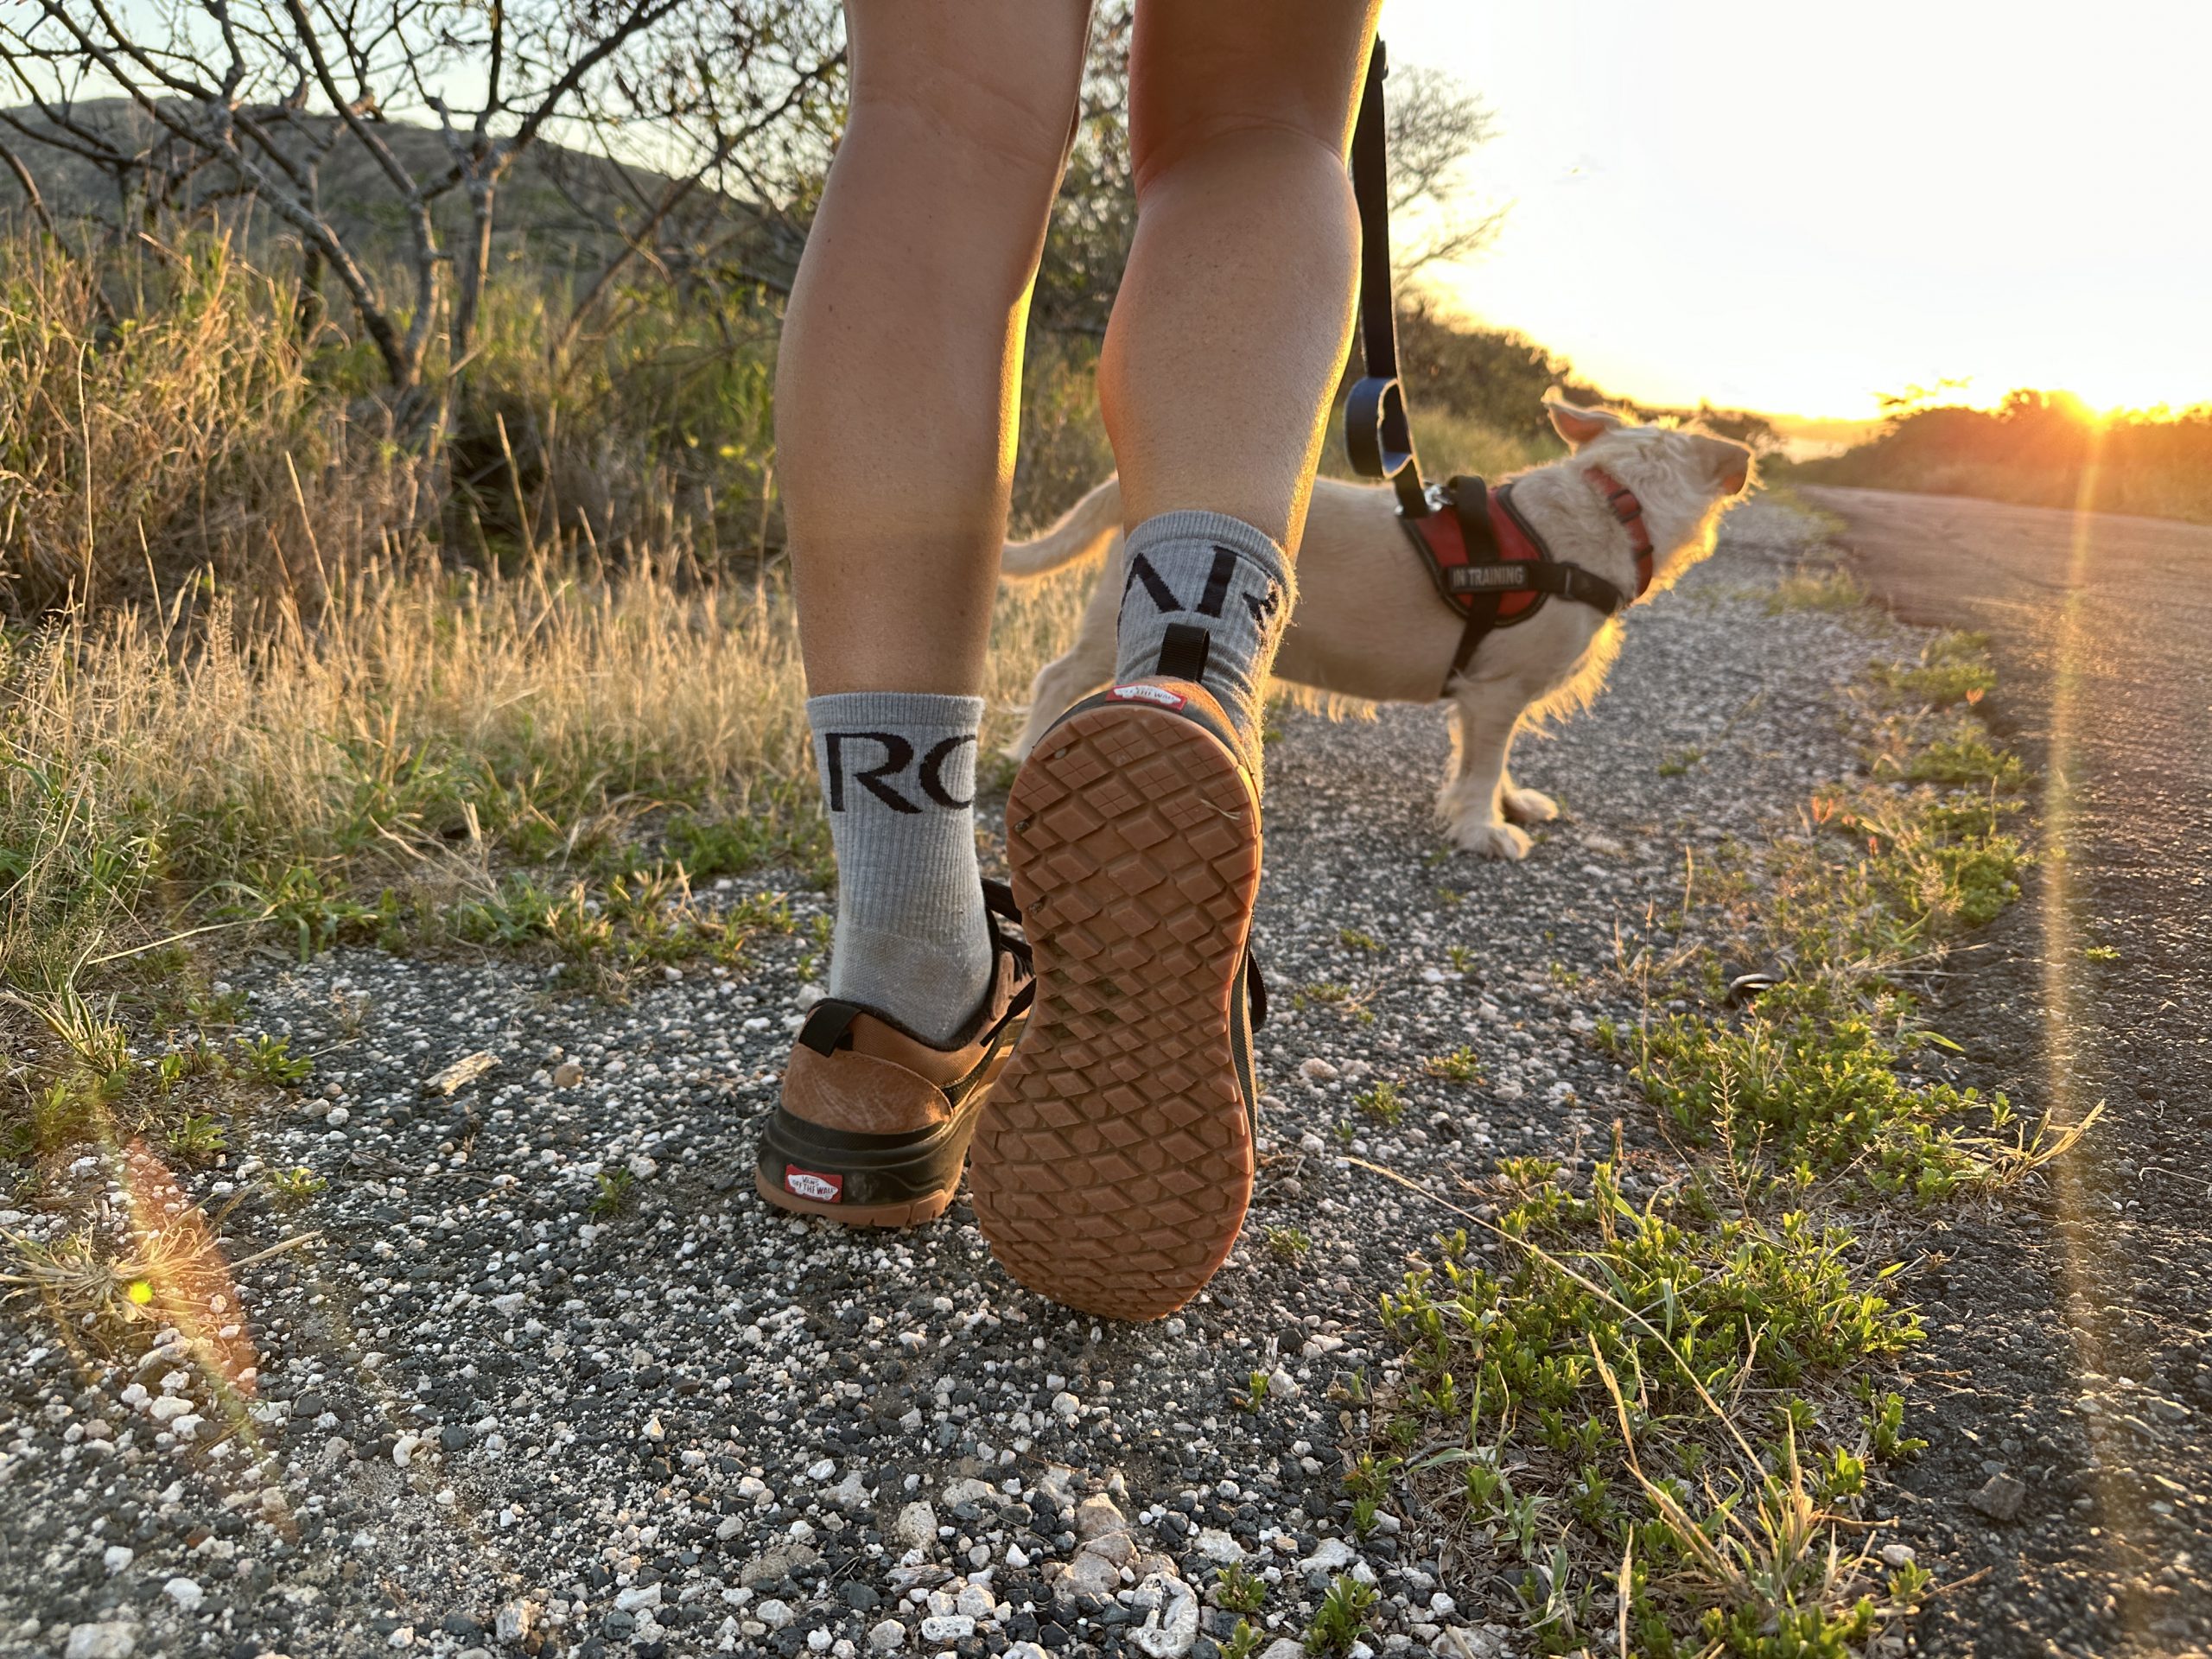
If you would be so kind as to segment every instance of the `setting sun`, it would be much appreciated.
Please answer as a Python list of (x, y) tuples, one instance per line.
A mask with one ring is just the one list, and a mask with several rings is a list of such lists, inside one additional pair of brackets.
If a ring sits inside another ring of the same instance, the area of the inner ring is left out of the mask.
[(1605, 0), (1572, 8), (1465, 8), (1441, 0), (1392, 0), (1382, 20), (1395, 60), (1446, 67), (1480, 91), (1497, 114), (1498, 135), (1466, 168), (1469, 191), (1510, 211), (1494, 245), (1435, 283), (1473, 316), (1542, 340), (1599, 383), (1653, 401), (1738, 404), (1819, 416), (1872, 416), (1878, 394), (1951, 381), (1962, 402), (1992, 404), (2014, 386), (2064, 387), (2094, 409), (2184, 407), (2212, 398), (2212, 308), (2202, 303), (2212, 231), (2181, 170), (2203, 146), (2201, 67), (2212, 47), (2212, 16), (2201, 7), (2146, 1), (2101, 12), (2095, 30), (2039, 25), (2019, 9), (1982, 3), (1760, 10), (1700, 0), (1660, 8)]

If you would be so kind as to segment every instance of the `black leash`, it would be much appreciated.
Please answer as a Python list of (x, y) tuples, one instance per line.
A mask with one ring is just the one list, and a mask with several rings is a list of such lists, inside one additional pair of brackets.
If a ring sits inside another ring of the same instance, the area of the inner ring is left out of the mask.
[[(1553, 596), (1590, 607), (1610, 617), (1624, 608), (1633, 597), (1571, 563), (1557, 560), (1512, 501), (1510, 480), (1495, 493), (1512, 539), (1525, 550), (1507, 556), (1491, 512), (1492, 493), (1480, 478), (1456, 475), (1433, 490), (1421, 478), (1398, 369), (1394, 295), (1389, 260), (1385, 48), (1379, 36), (1374, 43), (1351, 144), (1350, 165), (1362, 229), (1359, 318), (1365, 374), (1352, 387), (1346, 404), (1344, 435), (1348, 454), (1357, 474), (1393, 485), (1401, 526), (1433, 578), (1441, 598), (1464, 617), (1463, 632), (1439, 695), (1446, 695), (1491, 632), (1527, 621)], [(1640, 547), (1638, 594), (1650, 580), (1649, 538)], [(1623, 489), (1634, 511), (1627, 513), (1610, 498), (1624, 526), (1642, 510)], [(1510, 596), (1526, 600), (1508, 613)]]
[(1384, 44), (1379, 35), (1374, 42), (1351, 145), (1350, 165), (1362, 229), (1359, 315), (1365, 375), (1353, 385), (1346, 404), (1344, 435), (1349, 458), (1360, 475), (1391, 482), (1405, 518), (1423, 518), (1433, 510), (1415, 454), (1397, 362), (1394, 297), (1389, 262), (1387, 135), (1383, 84), (1388, 67)]

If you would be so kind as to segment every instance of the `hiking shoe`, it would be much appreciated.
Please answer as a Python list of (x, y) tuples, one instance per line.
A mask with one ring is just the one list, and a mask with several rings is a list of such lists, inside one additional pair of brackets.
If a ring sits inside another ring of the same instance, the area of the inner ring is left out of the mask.
[(1257, 1091), (1249, 1040), (1264, 1002), (1247, 950), (1262, 854), (1258, 794), (1217, 702), (1197, 683), (1162, 678), (1122, 683), (1076, 705), (1036, 746), (1013, 784), (1007, 810), (1009, 862), (1039, 976), (1033, 1016), (977, 1130), (969, 1181), (977, 1218), (997, 1260), (1015, 1280), (1058, 1302), (1088, 1313), (1134, 1321), (1161, 1318), (1184, 1305), (1217, 1271), (1236, 1239), (1252, 1190)]
[(1002, 1071), (1027, 1020), (1034, 988), (1027, 945), (1006, 935), (995, 918), (1020, 918), (1011, 893), (1002, 883), (983, 883), (995, 948), (991, 986), (968, 1030), (943, 1048), (925, 1041), (885, 1014), (849, 1001), (826, 997), (810, 1009), (787, 1065), (779, 1105), (761, 1131), (755, 1183), (760, 1196), (780, 1209), (857, 1226), (903, 1226), (934, 1219), (948, 1207), (960, 1183), (963, 1162), (986, 1095)]

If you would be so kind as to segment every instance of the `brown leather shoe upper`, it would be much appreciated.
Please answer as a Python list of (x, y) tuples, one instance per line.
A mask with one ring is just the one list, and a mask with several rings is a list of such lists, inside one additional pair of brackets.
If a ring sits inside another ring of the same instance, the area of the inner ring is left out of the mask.
[(806, 1030), (794, 1045), (783, 1081), (782, 1104), (790, 1115), (823, 1127), (853, 1133), (889, 1135), (927, 1129), (949, 1121), (984, 1072), (1010, 1051), (1009, 1020), (1026, 1007), (1033, 976), (1025, 953), (1002, 948), (995, 952), (992, 984), (967, 1032), (949, 1048), (937, 1048), (872, 1011), (856, 1009), (828, 1053), (808, 1041)]

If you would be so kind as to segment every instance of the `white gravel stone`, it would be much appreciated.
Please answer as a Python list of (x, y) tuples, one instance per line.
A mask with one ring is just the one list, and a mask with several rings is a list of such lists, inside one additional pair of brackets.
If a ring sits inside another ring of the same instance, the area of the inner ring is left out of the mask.
[(129, 1659), (135, 1650), (136, 1631), (132, 1625), (119, 1621), (80, 1624), (71, 1628), (63, 1649), (64, 1659)]
[(1143, 1626), (1130, 1633), (1132, 1641), (1150, 1659), (1182, 1659), (1194, 1645), (1199, 1628), (1199, 1605), (1196, 1594), (1179, 1578), (1164, 1573), (1149, 1575), (1139, 1587), (1138, 1599), (1154, 1599), (1154, 1605)]
[(1298, 1563), (1300, 1574), (1318, 1572), (1336, 1573), (1356, 1561), (1355, 1552), (1340, 1539), (1332, 1538), (1321, 1540), (1314, 1552)]
[(163, 1592), (186, 1615), (197, 1611), (204, 1600), (205, 1592), (195, 1580), (187, 1577), (172, 1577), (163, 1585)]
[(533, 1600), (521, 1599), (505, 1604), (499, 1610), (494, 1619), (494, 1636), (502, 1644), (512, 1644), (521, 1642), (535, 1627), (539, 1607)]
[(868, 1648), (872, 1652), (887, 1653), (899, 1650), (906, 1645), (907, 1633), (905, 1626), (896, 1618), (886, 1618), (870, 1629), (868, 1638)]
[(1199, 1529), (1195, 1544), (1196, 1553), (1206, 1560), (1221, 1565), (1233, 1565), (1244, 1560), (1246, 1553), (1243, 1546), (1227, 1531), (1215, 1527)]
[(1127, 1523), (1120, 1510), (1106, 1496), (1095, 1494), (1082, 1501), (1077, 1509), (1074, 1529), (1079, 1540), (1089, 1541), (1126, 1530)]
[(1111, 1595), (1120, 1587), (1122, 1567), (1107, 1556), (1094, 1550), (1086, 1549), (1078, 1553), (1058, 1580), (1058, 1586), (1071, 1594), (1102, 1596)]
[(103, 1553), (103, 1566), (108, 1574), (112, 1575), (125, 1570), (135, 1559), (135, 1552), (127, 1546), (115, 1545), (107, 1548)]
[(926, 1643), (951, 1643), (964, 1639), (975, 1634), (976, 1621), (972, 1617), (961, 1613), (931, 1615), (922, 1620), (919, 1632)]
[(893, 1538), (910, 1548), (925, 1550), (932, 1549), (938, 1541), (938, 1522), (933, 1507), (926, 1501), (914, 1501), (901, 1508), (893, 1529)]
[(791, 1606), (781, 1599), (771, 1599), (759, 1603), (753, 1610), (753, 1615), (761, 1623), (772, 1630), (782, 1630), (795, 1621), (796, 1614)]

